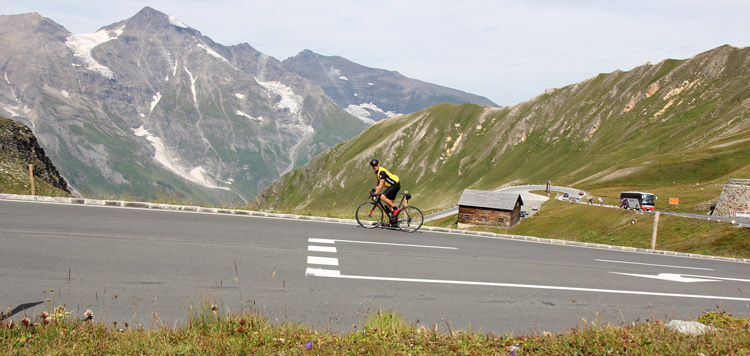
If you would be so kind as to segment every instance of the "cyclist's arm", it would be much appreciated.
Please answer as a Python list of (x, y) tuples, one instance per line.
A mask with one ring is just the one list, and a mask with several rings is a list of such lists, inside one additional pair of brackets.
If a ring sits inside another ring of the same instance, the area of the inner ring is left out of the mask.
[(384, 185), (385, 181), (385, 179), (379, 179), (377, 187), (375, 189), (375, 193), (378, 194), (379, 194)]

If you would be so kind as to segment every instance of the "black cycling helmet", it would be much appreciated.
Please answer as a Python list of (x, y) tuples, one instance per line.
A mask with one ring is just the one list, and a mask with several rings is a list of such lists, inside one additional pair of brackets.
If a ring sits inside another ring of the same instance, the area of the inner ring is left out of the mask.
[(376, 159), (372, 159), (369, 163), (370, 165), (374, 167), (375, 166), (379, 165), (379, 161)]

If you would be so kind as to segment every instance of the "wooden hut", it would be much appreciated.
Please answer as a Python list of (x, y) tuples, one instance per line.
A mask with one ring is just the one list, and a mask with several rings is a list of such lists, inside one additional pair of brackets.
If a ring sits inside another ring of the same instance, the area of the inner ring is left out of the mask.
[(469, 189), (465, 189), (458, 202), (459, 207), (458, 220), (459, 228), (472, 225), (511, 227), (520, 221), (522, 201), (520, 194), (504, 193), (489, 191), (484, 191)]

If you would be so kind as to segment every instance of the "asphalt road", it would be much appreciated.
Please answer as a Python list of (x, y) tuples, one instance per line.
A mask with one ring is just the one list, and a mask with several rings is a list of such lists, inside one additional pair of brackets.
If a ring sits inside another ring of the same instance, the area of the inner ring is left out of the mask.
[(273, 322), (297, 321), (321, 330), (348, 331), (378, 310), (396, 310), (407, 320), (447, 332), (446, 321), (454, 330), (470, 328), (478, 332), (562, 332), (580, 324), (582, 319), (622, 325), (653, 319), (694, 319), (706, 310), (725, 310), (738, 317), (747, 317), (750, 310), (750, 263), (637, 253), (479, 236), (423, 231), (411, 234), (385, 229), (366, 230), (349, 224), (232, 215), (42, 203), (0, 200), (0, 310), (16, 319), (46, 311), (54, 288), (54, 304), (63, 304), (79, 318), (90, 308), (96, 320), (149, 327), (157, 322), (171, 326), (184, 322), (193, 308), (212, 303), (233, 311), (257, 309)]

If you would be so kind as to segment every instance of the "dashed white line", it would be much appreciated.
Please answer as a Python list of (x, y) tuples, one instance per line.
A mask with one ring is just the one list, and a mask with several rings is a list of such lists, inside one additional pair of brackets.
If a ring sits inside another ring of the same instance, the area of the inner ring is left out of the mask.
[(306, 271), (305, 276), (331, 277), (336, 277), (340, 276), (340, 271), (338, 270), (331, 270), (319, 268), (312, 268), (308, 267)]
[(332, 244), (334, 244), (336, 240), (330, 239), (311, 238), (308, 238), (308, 242), (313, 243)]
[(338, 258), (323, 257), (313, 256), (308, 256), (307, 261), (308, 264), (322, 265), (337, 266), (339, 265)]
[(336, 247), (325, 246), (309, 245), (308, 247), (308, 251), (319, 252), (333, 253), (337, 253), (337, 251)]

